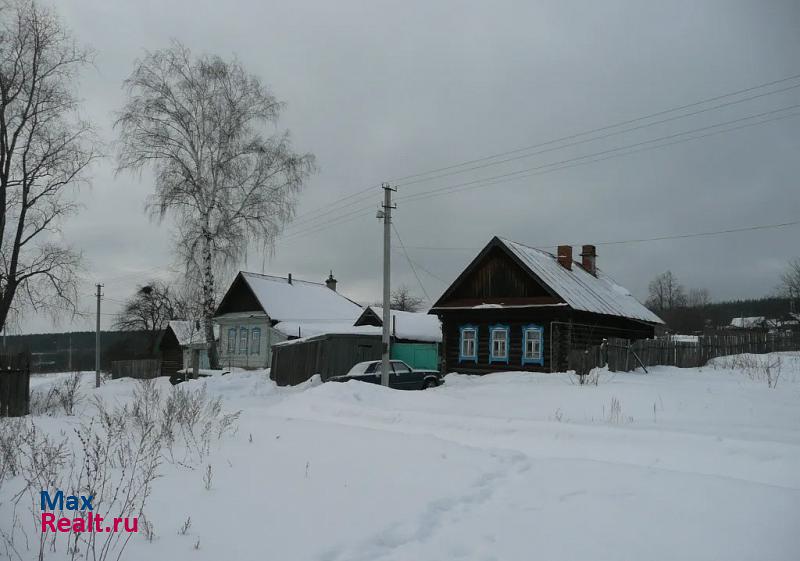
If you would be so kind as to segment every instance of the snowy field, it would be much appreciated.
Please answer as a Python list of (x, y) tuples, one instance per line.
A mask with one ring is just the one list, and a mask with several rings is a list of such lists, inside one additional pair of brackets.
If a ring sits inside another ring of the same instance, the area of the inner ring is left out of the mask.
[[(601, 374), (598, 385), (579, 386), (569, 374), (496, 374), (483, 377), (447, 375), (445, 386), (421, 392), (402, 392), (356, 382), (277, 388), (260, 372), (237, 373), (183, 384), (185, 390), (205, 385), (209, 396), (220, 397), (224, 411), (242, 411), (235, 429), (214, 440), (207, 454), (193, 465), (163, 460), (144, 510), (153, 532), (133, 536), (124, 551), (123, 559), (333, 561), (510, 560), (800, 560), (800, 354), (784, 353), (779, 355), (727, 357), (702, 369), (653, 368), (650, 373)], [(96, 397), (108, 405), (129, 403), (138, 383), (128, 380), (111, 381), (94, 391), (88, 372), (81, 390), (84, 396), (74, 415), (36, 416), (33, 421), (42, 433), (68, 438), (72, 428), (94, 415)], [(0, 529), (10, 534), (12, 497), (23, 485), (19, 476), (7, 476), (0, 489)], [(68, 375), (38, 377), (32, 385), (41, 392)], [(62, 543), (44, 559), (70, 559)], [(15, 545), (21, 559), (35, 559), (19, 538)], [(34, 539), (37, 533), (29, 513), (20, 522)], [(165, 395), (173, 390), (164, 379), (155, 385)]]

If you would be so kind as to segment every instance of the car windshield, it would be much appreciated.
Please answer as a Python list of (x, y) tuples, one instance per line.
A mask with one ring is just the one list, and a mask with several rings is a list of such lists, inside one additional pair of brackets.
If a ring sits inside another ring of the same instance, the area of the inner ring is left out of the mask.
[(348, 371), (348, 375), (358, 374), (362, 374), (366, 373), (369, 367), (374, 364), (374, 361), (367, 361), (365, 362), (357, 363)]

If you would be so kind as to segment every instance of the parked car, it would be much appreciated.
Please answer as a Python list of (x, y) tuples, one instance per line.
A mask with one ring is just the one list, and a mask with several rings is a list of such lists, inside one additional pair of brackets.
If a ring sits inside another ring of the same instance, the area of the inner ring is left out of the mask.
[[(438, 371), (413, 369), (404, 362), (399, 360), (390, 360), (391, 370), (389, 378), (389, 387), (396, 389), (413, 390), (425, 389), (438, 386), (443, 382), (441, 375)], [(381, 384), (382, 361), (378, 360), (358, 363), (352, 367), (347, 374), (330, 377), (328, 381), (342, 382), (354, 380), (377, 384)]]

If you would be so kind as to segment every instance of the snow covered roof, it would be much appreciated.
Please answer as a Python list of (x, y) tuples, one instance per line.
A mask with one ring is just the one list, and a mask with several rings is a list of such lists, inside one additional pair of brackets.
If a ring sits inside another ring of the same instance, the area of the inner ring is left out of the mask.
[(730, 325), (737, 328), (747, 328), (760, 327), (764, 325), (766, 320), (765, 316), (755, 316), (751, 317), (737, 317), (732, 319)]
[[(436, 302), (431, 311), (451, 309), (469, 309), (526, 308), (568, 306), (575, 310), (627, 318), (661, 325), (664, 321), (638, 301), (628, 290), (614, 282), (610, 277), (597, 268), (595, 276), (586, 271), (580, 263), (573, 262), (572, 268), (568, 269), (560, 264), (556, 256), (548, 252), (495, 236)], [(503, 297), (494, 297), (488, 302), (475, 298), (452, 297), (455, 292), (473, 270), (481, 264), (489, 253), (496, 248), (502, 250), (527, 274), (548, 292), (548, 296), (524, 297), (509, 297), (509, 302), (503, 302)]]
[(349, 321), (351, 325), (362, 312), (361, 306), (337, 292), (328, 288), (325, 284), (295, 279), (289, 282), (288, 278), (247, 272), (239, 272), (252, 291), (262, 308), (272, 320), (279, 321), (327, 322), (332, 321)]
[[(198, 327), (198, 320), (172, 320), (167, 324), (172, 330), (176, 337), (180, 346), (187, 346), (193, 344), (205, 343), (205, 336), (204, 321), (199, 319), (199, 330)], [(219, 339), (219, 325), (213, 325), (215, 341)]]
[[(358, 320), (365, 314), (361, 313), (355, 322), (334, 320), (330, 321), (281, 321), (273, 327), (289, 337), (298, 337), (305, 338), (328, 334), (349, 334), (382, 335), (382, 327), (363, 323)], [(398, 339), (410, 340), (424, 342), (442, 342), (441, 324), (438, 318), (427, 314), (392, 310), (394, 334)], [(381, 307), (367, 307), (364, 312), (371, 311), (380, 319), (383, 313)]]
[(509, 250), (521, 260), (524, 265), (572, 308), (578, 310), (641, 320), (652, 323), (664, 323), (661, 319), (637, 300), (628, 290), (614, 282), (610, 277), (597, 268), (595, 277), (575, 262), (570, 270), (560, 265), (556, 256), (548, 252), (505, 239), (498, 238)]
[[(404, 339), (431, 342), (442, 342), (442, 334), (441, 323), (437, 317), (426, 313), (422, 313), (394, 310), (390, 310), (393, 325), (392, 326), (394, 335), (399, 339)], [(383, 308), (378, 306), (367, 307), (372, 310), (382, 322), (383, 314)]]
[(325, 334), (357, 334), (380, 335), (382, 329), (371, 325), (355, 326), (351, 322), (333, 321), (282, 321), (273, 326), (274, 328), (289, 337), (298, 337), (303, 338), (312, 337)]

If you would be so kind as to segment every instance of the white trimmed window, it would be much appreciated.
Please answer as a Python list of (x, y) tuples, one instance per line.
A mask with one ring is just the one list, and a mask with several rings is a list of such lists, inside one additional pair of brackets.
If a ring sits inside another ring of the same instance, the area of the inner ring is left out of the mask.
[(491, 360), (496, 361), (508, 361), (508, 327), (493, 327), (491, 330)]
[(465, 327), (461, 329), (460, 356), (460, 360), (477, 360), (477, 329), (473, 327)]
[(251, 339), (250, 354), (260, 354), (261, 338), (261, 328), (253, 328), (251, 331)]
[(237, 330), (234, 326), (228, 329), (227, 342), (227, 354), (234, 354), (236, 346)]
[(242, 326), (239, 331), (239, 353), (245, 355), (248, 353), (248, 338), (249, 336), (248, 329)]
[(542, 363), (543, 332), (542, 328), (537, 326), (538, 327), (527, 327), (524, 329), (523, 362), (532, 363)]

